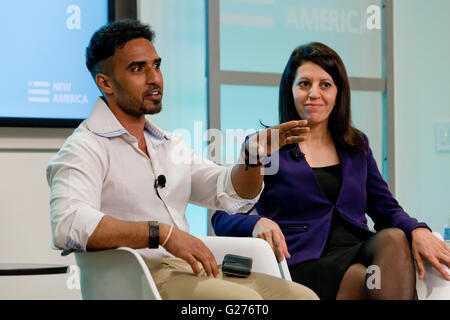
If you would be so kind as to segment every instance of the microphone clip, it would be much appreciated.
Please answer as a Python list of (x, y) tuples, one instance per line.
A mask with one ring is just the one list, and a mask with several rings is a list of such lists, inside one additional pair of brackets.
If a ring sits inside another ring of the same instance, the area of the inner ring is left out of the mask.
[(155, 180), (154, 184), (154, 188), (158, 197), (162, 200), (162, 199), (158, 191), (158, 188), (164, 188), (166, 184), (166, 177), (163, 175), (159, 175)]
[(300, 159), (304, 159), (305, 155), (303, 152), (299, 151), (298, 151), (295, 149), (291, 149), (290, 152), (290, 158), (291, 156), (292, 160), (295, 160), (296, 161)]
[(166, 177), (163, 175), (159, 175), (155, 181), (154, 187), (156, 188), (160, 187), (158, 188), (164, 188), (166, 184)]

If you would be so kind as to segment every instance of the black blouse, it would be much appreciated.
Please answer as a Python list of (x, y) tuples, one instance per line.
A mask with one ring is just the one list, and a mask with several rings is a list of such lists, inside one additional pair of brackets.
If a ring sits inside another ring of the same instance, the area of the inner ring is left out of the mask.
[(318, 182), (328, 199), (332, 204), (336, 204), (336, 202), (338, 197), (342, 182), (342, 171), (341, 164), (331, 166), (318, 168), (312, 168)]
[[(336, 247), (347, 246), (345, 245), (354, 244), (367, 238), (367, 233), (350, 224), (334, 209), (333, 216), (325, 252), (329, 249)], [(336, 204), (339, 194), (342, 182), (342, 170), (341, 163), (333, 166), (318, 168), (312, 168), (318, 182), (330, 202), (334, 205)]]

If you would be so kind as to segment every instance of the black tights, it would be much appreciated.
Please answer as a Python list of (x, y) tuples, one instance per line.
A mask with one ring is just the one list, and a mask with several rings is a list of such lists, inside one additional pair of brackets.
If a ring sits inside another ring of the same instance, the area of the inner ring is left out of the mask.
[(341, 281), (337, 294), (336, 299), (351, 300), (349, 299), (366, 300), (412, 300), (417, 298), (415, 289), (416, 283), (415, 269), (409, 243), (403, 231), (396, 228), (389, 228), (379, 231), (363, 245), (358, 253), (357, 260), (346, 271)]

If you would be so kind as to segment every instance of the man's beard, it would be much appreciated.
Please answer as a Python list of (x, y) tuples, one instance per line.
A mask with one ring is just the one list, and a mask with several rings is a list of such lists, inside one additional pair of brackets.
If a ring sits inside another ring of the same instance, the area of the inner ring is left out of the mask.
[[(117, 101), (118, 104), (122, 111), (134, 117), (138, 118), (142, 116), (143, 115), (150, 115), (159, 113), (162, 109), (162, 101), (160, 100), (155, 102), (152, 107), (147, 107), (145, 106), (143, 101), (139, 102), (134, 102), (127, 100), (129, 101)], [(136, 108), (136, 105), (138, 105), (141, 107)]]
[[(117, 87), (122, 98), (116, 101), (121, 110), (131, 116), (138, 118), (144, 115), (150, 114), (155, 114), (159, 113), (162, 109), (162, 99), (158, 100), (152, 100), (151, 107), (145, 106), (146, 99), (144, 98), (148, 95), (147, 91), (143, 94), (140, 101), (129, 96), (123, 88), (117, 83)], [(162, 95), (162, 89), (158, 88), (161, 92)]]

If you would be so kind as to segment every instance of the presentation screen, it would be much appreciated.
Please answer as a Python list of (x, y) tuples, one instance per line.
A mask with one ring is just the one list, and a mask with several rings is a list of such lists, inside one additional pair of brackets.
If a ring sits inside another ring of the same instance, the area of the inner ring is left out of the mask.
[(108, 0), (16, 0), (12, 1), (0, 1), (0, 27), (2, 31), (2, 50), (0, 50), (0, 88), (1, 92), (0, 109), (0, 126), (67, 127), (73, 127), (88, 116), (96, 100), (100, 93), (85, 65), (85, 50), (94, 31), (108, 22)]

